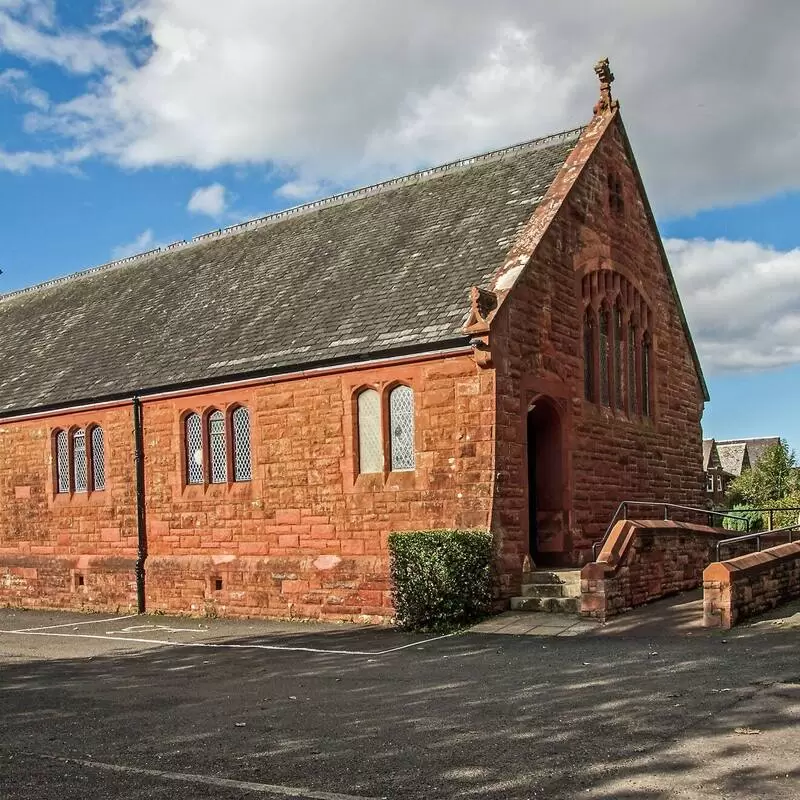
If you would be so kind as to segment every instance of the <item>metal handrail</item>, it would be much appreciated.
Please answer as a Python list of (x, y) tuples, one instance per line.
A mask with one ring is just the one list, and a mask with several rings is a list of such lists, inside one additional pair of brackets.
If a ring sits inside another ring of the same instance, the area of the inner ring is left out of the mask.
[[(773, 529), (774, 516), (776, 513), (787, 512), (800, 512), (800, 507), (787, 507), (783, 508), (779, 507), (757, 508), (742, 509), (749, 512), (764, 513), (768, 513), (769, 517), (769, 530)], [(800, 523), (800, 517), (797, 522)]]
[(765, 531), (750, 533), (742, 536), (725, 538), (717, 541), (716, 546), (716, 561), (720, 562), (720, 548), (724, 545), (732, 545), (738, 543), (755, 540), (756, 544), (756, 552), (761, 552), (761, 538), (767, 536), (784, 533), (789, 533), (789, 543), (793, 543), (795, 531), (800, 530), (800, 522), (792, 525)]
[(598, 552), (607, 541), (615, 524), (620, 518), (620, 511), (623, 515), (620, 519), (627, 519), (628, 506), (649, 507), (663, 508), (665, 521), (669, 519), (669, 509), (694, 512), (706, 515), (710, 524), (712, 516), (737, 519), (744, 522), (746, 531), (749, 531), (750, 520), (743, 515), (727, 512), (723, 512), (669, 503), (645, 501), (635, 501), (625, 500), (619, 504), (610, 523), (601, 539), (592, 543), (592, 560), (596, 561)]

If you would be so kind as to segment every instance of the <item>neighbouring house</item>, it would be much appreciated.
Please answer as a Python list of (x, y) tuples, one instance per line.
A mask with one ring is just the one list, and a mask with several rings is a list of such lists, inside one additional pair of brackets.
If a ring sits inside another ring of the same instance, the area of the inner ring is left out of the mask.
[(780, 437), (763, 437), (759, 438), (728, 440), (703, 439), (703, 467), (706, 478), (706, 492), (715, 504), (724, 504), (729, 483), (744, 472), (757, 464), (769, 448), (780, 444)]
[(0, 601), (33, 606), (337, 618), (390, 617), (387, 540), (390, 531), (437, 528), (489, 528), (497, 541), (498, 606), (519, 591), (526, 554), (538, 565), (581, 565), (622, 498), (699, 504), (704, 501), (701, 420), (707, 390), (672, 275), (611, 86), (609, 63), (599, 62), (600, 97), (586, 126), (352, 191), (3, 296), (0, 301)]

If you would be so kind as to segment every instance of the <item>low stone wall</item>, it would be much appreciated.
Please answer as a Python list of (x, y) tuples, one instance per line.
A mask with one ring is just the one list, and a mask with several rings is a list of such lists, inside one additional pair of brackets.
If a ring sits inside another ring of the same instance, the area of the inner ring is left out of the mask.
[(581, 611), (583, 615), (603, 620), (660, 598), (699, 587), (703, 579), (703, 570), (713, 560), (716, 542), (730, 534), (724, 530), (701, 525), (674, 521), (646, 520), (638, 521), (624, 520), (616, 523), (596, 562), (585, 565), (581, 572)]
[(704, 624), (708, 627), (730, 628), (745, 618), (771, 609), (792, 599), (800, 598), (800, 541), (790, 544), (785, 544), (725, 561), (710, 564), (703, 573), (704, 602)]

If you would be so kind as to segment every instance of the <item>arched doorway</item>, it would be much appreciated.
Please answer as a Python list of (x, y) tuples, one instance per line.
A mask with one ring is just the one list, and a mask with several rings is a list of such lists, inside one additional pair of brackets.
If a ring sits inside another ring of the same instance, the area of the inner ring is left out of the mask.
[(564, 561), (564, 485), (562, 427), (560, 415), (553, 401), (546, 396), (538, 396), (529, 406), (527, 416), (528, 511), (529, 539), (529, 551), (534, 562), (538, 565), (556, 565)]

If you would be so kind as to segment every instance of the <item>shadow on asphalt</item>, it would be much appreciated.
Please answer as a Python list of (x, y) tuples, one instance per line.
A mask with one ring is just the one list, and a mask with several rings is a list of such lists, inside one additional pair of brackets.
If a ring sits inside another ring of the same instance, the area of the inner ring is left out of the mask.
[[(692, 790), (711, 798), (798, 798), (800, 671), (796, 630), (751, 638), (609, 639), (595, 636), (564, 639), (470, 635), (456, 636), (378, 657), (275, 651), (164, 647), (127, 656), (79, 657), (3, 665), (1, 671), (0, 794), (3, 798), (57, 797), (62, 800), (92, 797), (157, 798), (243, 798), (247, 792), (99, 771), (38, 756), (44, 754), (181, 773), (208, 775), (373, 798), (565, 798), (647, 800), (685, 796)], [(279, 635), (281, 641), (298, 647), (336, 641), (336, 649), (371, 649), (376, 642), (401, 641), (410, 635), (391, 632), (341, 630), (323, 634), (302, 632)], [(264, 644), (264, 635), (236, 639), (237, 644)], [(737, 726), (761, 733), (735, 734)]]

